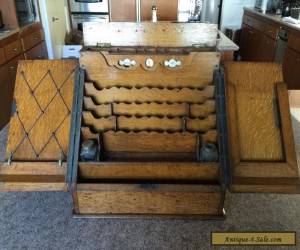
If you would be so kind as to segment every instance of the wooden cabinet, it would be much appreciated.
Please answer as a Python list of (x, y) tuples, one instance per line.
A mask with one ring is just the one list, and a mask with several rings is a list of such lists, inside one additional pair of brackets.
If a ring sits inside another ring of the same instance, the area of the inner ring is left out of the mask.
[(175, 21), (177, 20), (178, 6), (178, 0), (167, 0), (169, 1), (163, 0), (158, 0), (154, 1), (150, 0), (141, 0), (141, 21), (148, 21), (152, 20), (152, 6), (155, 5), (157, 6), (157, 17), (159, 21)]
[(135, 22), (137, 18), (136, 15), (136, 0), (121, 0), (123, 1), (116, 0), (112, 0), (110, 1), (111, 17), (111, 21), (116, 22)]
[[(158, 9), (157, 14), (159, 21), (177, 21), (178, 5), (178, 0), (171, 0), (167, 1), (163, 0), (154, 0), (156, 1), (148, 0), (141, 0), (140, 12), (141, 14), (141, 21), (150, 21), (152, 18), (152, 5), (156, 5)], [(136, 0), (124, 0), (120, 1), (116, 0), (110, 0), (111, 17), (111, 21), (116, 22), (134, 22), (137, 20), (136, 11)]]
[(289, 48), (287, 48), (285, 52), (284, 62), (283, 65), (284, 79), (290, 89), (299, 89), (300, 87), (300, 53)]
[(0, 67), (0, 80), (1, 78), (0, 85), (0, 105), (1, 109), (0, 122), (0, 128), (2, 128), (8, 123), (10, 119), (11, 109), (13, 97), (14, 85), (16, 74), (17, 69), (18, 61), (23, 59), (25, 58), (21, 55), (21, 56), (17, 57), (11, 61), (5, 64)]
[(25, 53), (25, 59), (28, 60), (45, 59), (49, 58), (48, 57), (47, 50), (45, 42), (42, 42)]
[(40, 23), (35, 23), (25, 27), (19, 32), (15, 32), (0, 41), (0, 81), (1, 87), (0, 92), (0, 105), (1, 109), (0, 120), (0, 130), (8, 123), (10, 116), (10, 112), (12, 101), (14, 85), (15, 78), (17, 69), (18, 61), (24, 59), (28, 59), (32, 60), (37, 59), (47, 59), (48, 57), (46, 46), (44, 39), (44, 34)]
[(240, 48), (240, 53), (243, 60), (244, 61), (273, 62), (274, 60), (276, 49), (276, 41), (271, 38), (270, 37), (265, 35), (261, 32), (249, 26), (243, 24), (241, 41)]

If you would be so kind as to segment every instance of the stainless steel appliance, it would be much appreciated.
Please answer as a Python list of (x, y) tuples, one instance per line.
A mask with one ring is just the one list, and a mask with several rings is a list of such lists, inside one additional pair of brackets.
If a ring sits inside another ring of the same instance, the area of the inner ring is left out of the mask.
[(72, 13), (96, 13), (101, 14), (99, 13), (108, 14), (109, 10), (109, 7), (108, 0), (70, 0), (70, 8)]
[(287, 45), (288, 41), (289, 33), (286, 29), (282, 28), (280, 28), (278, 35), (276, 51), (275, 58), (275, 62), (282, 64), (284, 59), (285, 52)]
[(16, 6), (17, 15), (18, 17), (19, 25), (22, 26), (26, 25), (35, 21), (37, 16), (36, 9), (36, 4), (35, 0), (15, 0)]
[(217, 24), (219, 22), (220, 18), (220, 14), (222, 2), (222, 0), (179, 0), (178, 17), (178, 21), (182, 22), (191, 21), (195, 21), (213, 23)]
[(273, 4), (273, 0), (256, 0), (255, 4), (255, 8), (264, 13), (268, 12), (268, 11), (272, 10)]
[(101, 15), (86, 13), (83, 13), (79, 14), (72, 14), (71, 19), (72, 17), (72, 27), (75, 29), (82, 30), (82, 26), (84, 22), (99, 22), (103, 23), (105, 22), (109, 22), (109, 15)]

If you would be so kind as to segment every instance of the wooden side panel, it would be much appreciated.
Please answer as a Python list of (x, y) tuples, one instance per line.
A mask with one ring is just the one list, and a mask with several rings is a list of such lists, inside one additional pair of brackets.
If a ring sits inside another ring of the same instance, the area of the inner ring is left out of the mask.
[(85, 83), (85, 91), (87, 95), (92, 97), (97, 104), (104, 104), (116, 102), (134, 103), (145, 102), (171, 103), (180, 102), (185, 102), (189, 103), (202, 104), (207, 100), (214, 97), (214, 86), (209, 86), (202, 90), (198, 90), (187, 88), (173, 89), (163, 88), (165, 89), (142, 87), (144, 88), (122, 88), (116, 87), (106, 88), (98, 91), (92, 83)]
[(225, 67), (227, 86), (226, 90), (227, 100), (230, 155), (232, 170), (232, 191), (268, 192), (279, 191), (282, 186), (283, 192), (296, 190), (291, 186), (299, 185), (299, 176), (289, 108), (288, 97), (286, 86), (282, 81), (282, 70), (280, 66), (276, 64), (256, 63), (227, 63)]
[[(283, 160), (282, 144), (280, 130), (276, 125), (274, 105), (275, 91), (275, 84), (283, 81), (281, 67), (273, 64), (227, 64), (226, 69), (226, 73), (228, 89), (228, 95), (229, 107), (232, 111), (236, 124), (231, 123), (232, 130), (236, 129), (239, 140), (239, 153), (241, 161), (279, 161)], [(231, 119), (233, 117), (229, 114)]]
[(221, 206), (222, 200), (222, 195), (218, 187), (203, 186), (167, 185), (150, 186), (136, 185), (115, 185), (99, 184), (95, 185), (79, 184), (77, 187), (78, 206), (80, 215), (98, 215), (102, 216), (119, 215), (150, 215), (181, 216), (222, 216)]
[(73, 97), (74, 77), (78, 62), (70, 60), (38, 61), (21, 61), (18, 68), (14, 98), (16, 101), (16, 111), (11, 120), (6, 155), (7, 160), (10, 156), (14, 162), (16, 160), (29, 161), (58, 161), (62, 155), (66, 159), (68, 148), (70, 125)]

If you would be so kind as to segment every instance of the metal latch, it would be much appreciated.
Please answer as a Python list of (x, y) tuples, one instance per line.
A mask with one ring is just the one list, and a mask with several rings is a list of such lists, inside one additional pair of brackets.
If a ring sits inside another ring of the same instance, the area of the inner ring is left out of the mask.
[(97, 43), (96, 47), (99, 48), (111, 48), (111, 43)]

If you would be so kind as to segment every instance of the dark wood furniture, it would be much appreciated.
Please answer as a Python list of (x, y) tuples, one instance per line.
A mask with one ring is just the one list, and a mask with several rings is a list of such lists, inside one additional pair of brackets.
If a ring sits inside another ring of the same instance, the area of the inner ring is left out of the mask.
[(278, 19), (272, 18), (252, 10), (245, 9), (242, 27), (242, 32), (240, 44), (240, 54), (243, 61), (273, 62), (275, 58), (277, 38), (279, 30), (282, 27), (289, 31), (288, 45), (286, 49), (283, 65), (284, 78), (289, 90), (300, 89), (300, 29), (298, 29), (286, 24)]
[(1, 107), (0, 124), (0, 130), (9, 122), (11, 110), (14, 85), (18, 61), (21, 60), (47, 59), (48, 55), (44, 39), (44, 34), (41, 23), (38, 22), (31, 25), (25, 27), (19, 30), (16, 30), (12, 35), (8, 35), (7, 37), (0, 40), (0, 77), (1, 81), (0, 102)]

